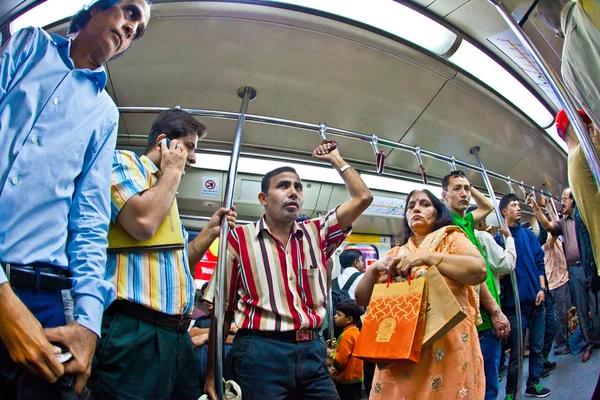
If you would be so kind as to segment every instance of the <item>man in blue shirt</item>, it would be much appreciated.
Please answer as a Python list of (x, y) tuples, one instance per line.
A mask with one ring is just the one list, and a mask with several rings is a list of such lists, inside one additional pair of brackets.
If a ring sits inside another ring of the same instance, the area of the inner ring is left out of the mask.
[[(542, 354), (544, 342), (545, 322), (544, 302), (547, 291), (545, 283), (545, 276), (544, 253), (535, 234), (530, 230), (523, 228), (519, 222), (521, 217), (521, 211), (518, 197), (513, 194), (508, 194), (502, 197), (499, 206), (514, 239), (517, 256), (515, 270), (521, 310), (522, 334), (524, 339), (527, 328), (529, 331), (529, 376), (527, 380), (525, 395), (533, 397), (546, 397), (550, 394), (550, 390), (541, 386), (539, 382), (543, 367), (543, 358)], [(510, 357), (506, 388), (506, 400), (513, 400), (517, 391), (518, 368), (518, 352), (517, 319), (512, 285), (506, 283), (503, 288), (504, 292), (502, 308), (509, 320), (511, 327), (508, 342), (510, 349)]]
[[(126, 50), (134, 40), (142, 35), (149, 20), (149, 6), (145, 0), (99, 0), (75, 15), (69, 29), (74, 38), (68, 40), (36, 28), (23, 29), (10, 38), (0, 50), (0, 133), (3, 143), (0, 147), (0, 313), (0, 392), (3, 398), (56, 398), (59, 385), (51, 385), (64, 375), (75, 377), (66, 381), (79, 393), (84, 389), (100, 329), (103, 309), (114, 297), (114, 286), (103, 280), (106, 257), (106, 239), (110, 214), (110, 187), (111, 165), (117, 134), (118, 111), (105, 90), (107, 76), (102, 64)], [(60, 292), (69, 288), (74, 299), (74, 322), (66, 324)], [(57, 356), (61, 349), (50, 344), (61, 344), (73, 358), (62, 365)]]

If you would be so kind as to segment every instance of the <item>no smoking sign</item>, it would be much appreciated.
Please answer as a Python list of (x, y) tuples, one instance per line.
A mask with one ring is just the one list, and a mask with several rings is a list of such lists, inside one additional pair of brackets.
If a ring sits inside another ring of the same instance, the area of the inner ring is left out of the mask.
[(215, 197), (219, 197), (219, 179), (220, 178), (216, 177), (202, 176), (202, 196)]

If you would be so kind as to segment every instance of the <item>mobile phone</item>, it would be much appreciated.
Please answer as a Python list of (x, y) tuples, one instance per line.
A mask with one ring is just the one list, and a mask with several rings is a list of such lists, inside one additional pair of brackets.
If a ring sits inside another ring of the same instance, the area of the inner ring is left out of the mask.
[(68, 361), (73, 358), (72, 354), (70, 352), (66, 351), (59, 354), (56, 354), (55, 356), (58, 362), (63, 363), (67, 362)]
[(162, 142), (164, 140), (166, 140), (166, 144), (167, 148), (170, 148), (171, 140), (168, 138), (164, 138), (164, 139), (160, 141)]

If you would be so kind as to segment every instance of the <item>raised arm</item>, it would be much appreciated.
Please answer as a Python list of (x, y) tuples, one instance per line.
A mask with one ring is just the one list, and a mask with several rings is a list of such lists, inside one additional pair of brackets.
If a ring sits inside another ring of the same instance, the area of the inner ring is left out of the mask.
[(527, 197), (527, 203), (533, 210), (539, 223), (543, 226), (546, 230), (554, 235), (556, 233), (560, 234), (560, 228), (556, 222), (549, 221), (542, 212), (539, 206), (533, 197), (533, 193), (529, 193)]
[(331, 149), (333, 145), (330, 143), (320, 145), (314, 150), (313, 155), (315, 159), (329, 162), (339, 173), (342, 168), (344, 169), (341, 173), (342, 178), (351, 197), (351, 200), (339, 206), (336, 211), (336, 215), (339, 225), (342, 230), (350, 227), (357, 218), (368, 208), (372, 201), (373, 197), (370, 191), (358, 173), (352, 167), (346, 168), (347, 164), (340, 155), (337, 148)]
[(167, 217), (175, 200), (178, 187), (185, 167), (186, 153), (183, 147), (176, 148), (177, 141), (173, 140), (168, 148), (165, 141), (161, 142), (161, 164), (160, 168), (162, 173), (157, 184), (129, 198), (118, 214), (116, 221), (132, 236), (138, 240), (150, 240)]
[(490, 200), (489, 200), (480, 192), (475, 188), (471, 186), (470, 190), (472, 197), (476, 204), (478, 208), (472, 212), (473, 219), (475, 225), (486, 218), (493, 210), (493, 206)]

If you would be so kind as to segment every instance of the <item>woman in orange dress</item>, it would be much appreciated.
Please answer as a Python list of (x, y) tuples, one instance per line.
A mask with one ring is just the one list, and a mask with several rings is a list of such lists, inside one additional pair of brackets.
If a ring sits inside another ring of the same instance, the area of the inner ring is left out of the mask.
[[(445, 335), (421, 352), (420, 362), (416, 364), (401, 363), (375, 372), (370, 398), (402, 400), (437, 399), (443, 400), (458, 399), (483, 400), (485, 392), (485, 378), (482, 357), (475, 323), (479, 307), (472, 287), (485, 281), (486, 275), (485, 262), (477, 249), (460, 229), (452, 224), (450, 213), (443, 203), (427, 190), (411, 191), (406, 200), (404, 227), (400, 240), (403, 245), (394, 248), (370, 267), (356, 289), (355, 296), (359, 304), (368, 305), (375, 282), (387, 280), (387, 274), (394, 276), (397, 280), (406, 278), (409, 272), (414, 279), (422, 274), (431, 266), (436, 266), (454, 295), (467, 317)], [(380, 278), (382, 272), (387, 273)]]

